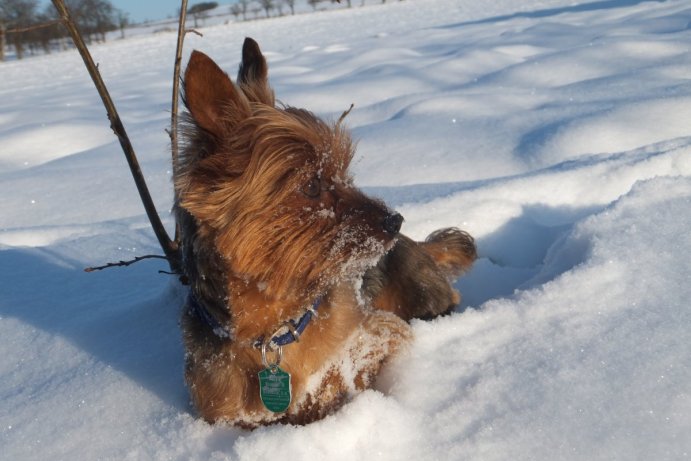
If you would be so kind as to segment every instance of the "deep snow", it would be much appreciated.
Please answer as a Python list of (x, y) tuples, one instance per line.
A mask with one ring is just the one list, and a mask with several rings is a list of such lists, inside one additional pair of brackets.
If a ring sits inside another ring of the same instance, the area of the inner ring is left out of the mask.
[[(415, 340), (410, 353), (388, 369), (375, 390), (368, 391), (325, 420), (303, 427), (275, 426), (248, 432), (197, 421), (182, 380), (182, 352), (177, 321), (184, 293), (155, 260), (86, 275), (84, 267), (158, 251), (115, 138), (109, 130), (100, 102), (75, 52), (0, 64), (0, 459), (200, 459), (259, 459), (278, 456), (299, 459), (471, 459), (678, 460), (690, 457), (691, 443), (691, 200), (691, 7), (687, 1), (600, 0), (575, 4), (566, 0), (413, 0), (396, 3), (205, 28), (204, 37), (188, 36), (186, 50), (202, 49), (234, 75), (244, 35), (256, 38), (268, 57), (273, 85), (280, 100), (334, 119), (353, 102), (356, 106), (346, 120), (360, 141), (353, 169), (357, 184), (386, 200), (406, 217), (403, 231), (417, 239), (442, 226), (458, 225), (477, 237), (480, 258), (472, 271), (457, 284), (465, 296), (460, 311), (448, 317), (413, 324)], [(159, 210), (170, 228), (171, 185), (167, 133), (174, 34), (155, 34), (93, 46), (93, 51), (135, 146)]]

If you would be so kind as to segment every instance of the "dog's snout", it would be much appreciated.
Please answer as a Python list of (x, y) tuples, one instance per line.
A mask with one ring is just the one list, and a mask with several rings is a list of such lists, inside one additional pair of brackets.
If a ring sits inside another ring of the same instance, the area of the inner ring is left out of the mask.
[(398, 213), (393, 213), (386, 216), (383, 223), (383, 227), (386, 232), (391, 234), (395, 234), (399, 232), (402, 224), (404, 220), (403, 216)]

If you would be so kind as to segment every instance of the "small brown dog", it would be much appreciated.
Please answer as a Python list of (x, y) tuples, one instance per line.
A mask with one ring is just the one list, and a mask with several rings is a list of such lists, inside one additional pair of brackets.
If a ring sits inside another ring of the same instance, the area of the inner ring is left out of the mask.
[(207, 55), (193, 51), (184, 78), (184, 99), (189, 113), (183, 128), (185, 147), (175, 172), (178, 221), (181, 227), (185, 270), (192, 289), (182, 320), (186, 355), (186, 380), (195, 406), (207, 422), (223, 421), (248, 428), (275, 422), (306, 424), (334, 411), (355, 393), (371, 386), (383, 364), (411, 340), (411, 331), (406, 321), (414, 317), (431, 318), (451, 310), (461, 298), (448, 281), (469, 268), (476, 256), (473, 238), (456, 228), (435, 231), (425, 242), (417, 243), (398, 233), (404, 218), (355, 188), (347, 170), (355, 148), (341, 121), (329, 125), (304, 109), (277, 106), (267, 78), (267, 64), (256, 42), (246, 38), (236, 84)]

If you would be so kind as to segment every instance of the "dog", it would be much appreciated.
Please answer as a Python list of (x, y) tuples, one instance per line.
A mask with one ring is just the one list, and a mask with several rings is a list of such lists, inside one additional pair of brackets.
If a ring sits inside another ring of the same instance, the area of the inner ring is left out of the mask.
[(355, 187), (348, 169), (355, 148), (342, 119), (329, 124), (306, 110), (277, 104), (268, 80), (268, 65), (255, 40), (245, 39), (238, 75), (235, 84), (208, 55), (193, 51), (183, 77), (183, 99), (187, 110), (181, 128), (182, 151), (174, 170), (176, 217), (180, 229), (184, 271), (191, 288), (181, 320), (185, 350), (185, 380), (197, 411), (209, 423), (221, 421), (247, 429), (274, 423), (307, 424), (335, 411), (358, 392), (371, 387), (383, 365), (408, 345), (412, 337), (409, 319), (430, 318), (450, 312), (461, 299), (449, 282), (467, 270), (476, 258), (474, 238), (457, 228), (440, 229), (423, 242), (416, 242), (400, 233), (403, 217)]

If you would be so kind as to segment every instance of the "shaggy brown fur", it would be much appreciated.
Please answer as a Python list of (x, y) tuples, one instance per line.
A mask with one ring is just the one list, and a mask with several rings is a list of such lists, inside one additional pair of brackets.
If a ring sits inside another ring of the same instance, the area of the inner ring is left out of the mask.
[[(426, 242), (417, 243), (399, 234), (402, 217), (354, 187), (348, 169), (354, 148), (348, 132), (338, 123), (329, 125), (306, 110), (277, 106), (268, 83), (266, 62), (255, 41), (246, 39), (236, 85), (207, 55), (193, 51), (184, 78), (185, 102), (189, 112), (184, 129), (185, 148), (175, 174), (178, 220), (181, 225), (185, 271), (197, 302), (230, 336), (216, 335), (212, 326), (192, 308), (185, 309), (182, 322), (186, 351), (186, 378), (195, 406), (208, 422), (223, 420), (246, 428), (274, 422), (306, 423), (321, 418), (344, 403), (352, 394), (371, 386), (383, 364), (412, 338), (406, 319), (434, 317), (454, 307), (461, 298), (448, 281), (468, 268), (476, 257), (473, 238), (458, 229), (445, 229), (432, 234)], [(260, 401), (257, 373), (264, 368), (257, 344), (283, 328), (288, 320), (299, 318), (320, 297), (319, 318), (313, 319), (298, 341), (284, 347), (281, 367), (291, 374), (293, 398), (287, 412), (277, 414), (266, 409)]]

